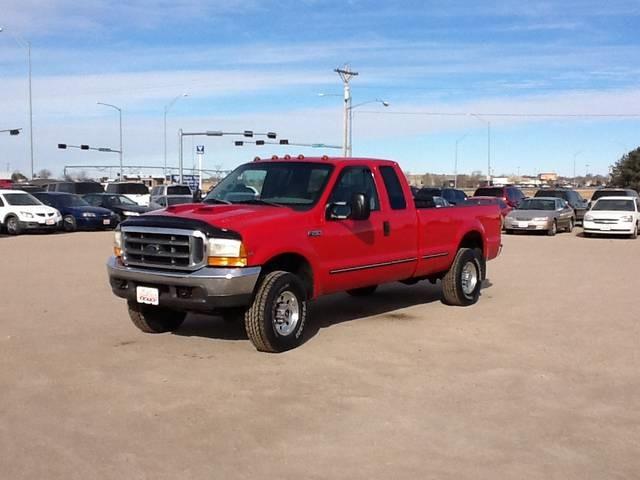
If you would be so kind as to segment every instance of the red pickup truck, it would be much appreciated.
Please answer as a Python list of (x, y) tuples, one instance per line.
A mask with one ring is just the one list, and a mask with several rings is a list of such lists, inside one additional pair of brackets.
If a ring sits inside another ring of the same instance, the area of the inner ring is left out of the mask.
[(394, 161), (350, 158), (310, 158), (286, 156), (282, 158), (258, 159), (237, 168), (214, 188), (200, 204), (179, 205), (124, 221), (115, 234), (114, 254), (107, 264), (113, 294), (128, 300), (129, 314), (134, 324), (144, 332), (157, 333), (177, 330), (189, 311), (217, 313), (229, 319), (242, 318), (249, 338), (259, 351), (280, 352), (301, 344), (307, 319), (307, 302), (322, 295), (343, 291), (355, 296), (371, 295), (379, 284), (398, 281), (411, 284), (421, 280), (441, 281), (444, 303), (463, 306), (476, 303), (486, 271), (486, 261), (498, 256), (501, 244), (500, 211), (496, 206), (463, 205), (440, 208), (415, 200), (398, 164)]

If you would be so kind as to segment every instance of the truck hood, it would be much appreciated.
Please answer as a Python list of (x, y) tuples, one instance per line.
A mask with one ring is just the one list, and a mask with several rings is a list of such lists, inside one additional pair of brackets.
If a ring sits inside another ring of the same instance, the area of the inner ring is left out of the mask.
[(235, 205), (217, 204), (212, 205), (206, 204), (183, 204), (169, 207), (157, 213), (153, 212), (145, 216), (159, 215), (164, 216), (173, 216), (203, 221), (213, 226), (234, 231), (241, 233), (257, 225), (267, 224), (271, 225), (275, 222), (295, 222), (298, 212), (287, 207), (277, 207), (262, 205), (234, 204)]

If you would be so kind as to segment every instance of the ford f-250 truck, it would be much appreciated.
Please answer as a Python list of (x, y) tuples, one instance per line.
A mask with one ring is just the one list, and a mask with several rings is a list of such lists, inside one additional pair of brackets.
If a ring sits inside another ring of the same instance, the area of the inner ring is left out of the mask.
[(443, 302), (463, 307), (477, 302), (488, 259), (496, 258), (501, 247), (500, 212), (496, 206), (465, 205), (438, 209), (414, 199), (398, 163), (384, 160), (340, 158), (283, 157), (262, 158), (238, 167), (215, 187), (200, 204), (184, 204), (124, 221), (115, 234), (114, 254), (107, 264), (113, 294), (128, 300), (130, 318), (139, 329), (150, 334), (178, 330), (188, 312), (206, 312), (243, 319), (248, 337), (259, 351), (278, 352), (297, 347), (303, 340), (309, 301), (322, 295), (343, 291), (355, 296), (371, 295), (379, 284), (398, 281), (411, 284), (421, 280), (441, 281)]

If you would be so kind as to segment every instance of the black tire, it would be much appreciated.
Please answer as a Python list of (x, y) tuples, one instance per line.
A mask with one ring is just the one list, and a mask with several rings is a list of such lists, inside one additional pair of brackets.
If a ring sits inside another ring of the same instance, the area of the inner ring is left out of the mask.
[(583, 232), (583, 236), (586, 238), (590, 238), (592, 237), (592, 233), (588, 232)]
[(376, 285), (371, 285), (373, 286), (364, 287), (353, 289), (347, 290), (347, 293), (352, 296), (357, 297), (362, 297), (372, 295), (376, 290), (378, 286)]
[(505, 227), (505, 234), (510, 235), (511, 235), (515, 232), (511, 229), (506, 229)]
[(575, 223), (573, 218), (572, 217), (569, 221), (568, 225), (565, 232), (572, 233), (573, 229), (574, 229)]
[(555, 236), (557, 232), (557, 222), (558, 221), (554, 220), (551, 227), (547, 232), (547, 235), (550, 236)]
[(19, 235), (23, 232), (19, 221), (16, 216), (10, 215), (5, 220), (5, 225), (7, 234), (12, 235)]
[[(245, 314), (245, 327), (247, 335), (258, 351), (275, 353), (285, 351), (296, 347), (302, 343), (307, 314), (307, 299), (306, 290), (301, 280), (294, 274), (283, 271), (275, 271), (266, 275), (259, 285), (251, 306)], [(280, 318), (277, 318), (277, 309), (280, 305)], [(291, 331), (286, 331), (289, 327)]]
[[(443, 303), (454, 306), (468, 306), (477, 302), (480, 294), (483, 273), (482, 260), (478, 253), (478, 249), (461, 248), (457, 253), (452, 265), (450, 269), (442, 279), (442, 287)], [(467, 269), (470, 269), (469, 273), (475, 276), (475, 282), (471, 279), (464, 279)], [(472, 285), (467, 285), (470, 280)]]
[(75, 218), (71, 215), (67, 215), (63, 217), (62, 224), (64, 231), (69, 232), (73, 232), (77, 230), (77, 223)]
[(636, 224), (634, 228), (634, 230), (632, 234), (630, 234), (629, 238), (634, 240), (637, 239), (638, 235), (638, 225)]
[(184, 321), (186, 316), (186, 312), (180, 312), (171, 310), (163, 307), (140, 304), (133, 302), (128, 302), (128, 309), (130, 318), (137, 328), (146, 333), (163, 333), (175, 331), (181, 326)]

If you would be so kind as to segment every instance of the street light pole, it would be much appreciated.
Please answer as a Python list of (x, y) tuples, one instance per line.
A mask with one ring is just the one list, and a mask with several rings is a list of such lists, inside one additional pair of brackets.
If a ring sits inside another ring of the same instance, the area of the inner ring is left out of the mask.
[(350, 105), (348, 109), (349, 115), (349, 129), (347, 154), (348, 158), (352, 156), (352, 138), (353, 124), (352, 126), (353, 120), (353, 110), (365, 105), (373, 103), (379, 103), (385, 107), (389, 107), (390, 103), (382, 99), (374, 99), (370, 100), (352, 106)]
[(344, 94), (344, 106), (343, 119), (344, 123), (343, 140), (343, 156), (347, 157), (351, 155), (351, 149), (349, 143), (351, 122), (350, 121), (350, 114), (352, 101), (351, 96), (350, 81), (353, 77), (358, 75), (358, 73), (351, 70), (349, 65), (346, 65), (342, 68), (338, 68), (334, 69), (334, 72), (338, 73), (343, 82)]
[[(34, 161), (33, 138), (33, 120), (32, 97), (32, 71), (31, 48), (31, 42), (20, 38), (11, 34), (20, 46), (27, 49), (28, 59), (28, 92), (29, 114), (30, 151), (30, 172), (32, 180), (35, 177), (34, 172)], [(4, 32), (4, 28), (0, 26), (0, 33)]]
[(118, 111), (119, 115), (119, 142), (120, 146), (119, 148), (120, 170), (120, 181), (123, 181), (123, 141), (122, 118), (122, 109), (114, 105), (100, 102), (97, 102), (97, 104), (109, 107), (114, 109)]
[(474, 113), (470, 113), (469, 115), (474, 117), (481, 121), (487, 123), (487, 162), (488, 166), (487, 173), (487, 185), (491, 185), (491, 125), (490, 121), (485, 119)]
[(458, 174), (457, 175), (458, 154), (458, 149), (459, 143), (465, 139), (468, 135), (469, 134), (466, 134), (456, 140), (455, 145), (455, 149), (454, 170), (454, 188), (457, 188), (457, 180)]
[(182, 94), (172, 99), (168, 104), (164, 106), (164, 174), (166, 178), (167, 166), (167, 115), (172, 106), (182, 97), (186, 97), (188, 96), (187, 92)]

